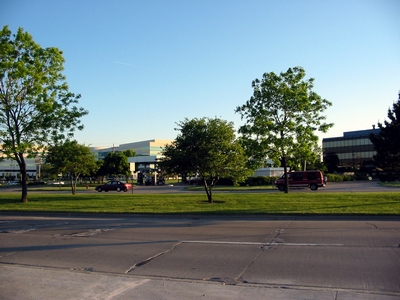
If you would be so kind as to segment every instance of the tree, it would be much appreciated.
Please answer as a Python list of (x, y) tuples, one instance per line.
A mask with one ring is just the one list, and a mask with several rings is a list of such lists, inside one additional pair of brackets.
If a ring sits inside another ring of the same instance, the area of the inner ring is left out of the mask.
[[(319, 162), (321, 162), (322, 153), (322, 149), (317, 145), (316, 144), (315, 148), (308, 148), (306, 153), (302, 152), (294, 153), (293, 152), (291, 157), (287, 157), (287, 166), (291, 168), (289, 169), (296, 170), (314, 170), (316, 165), (323, 166), (323, 163), (319, 164)], [(322, 171), (321, 168), (316, 168), (318, 169)]]
[(31, 35), (21, 28), (13, 35), (6, 25), (0, 32), (0, 142), (1, 146), (0, 154), (16, 161), (20, 169), (22, 190), (21, 201), (28, 202), (28, 198), (25, 157), (30, 156), (35, 157), (44, 146), (51, 142), (54, 144), (58, 141), (72, 137), (75, 129), (84, 129), (79, 119), (89, 112), (75, 106), (80, 96), (69, 92), (68, 86), (62, 73), (64, 60), (61, 51), (54, 47), (44, 48), (34, 42)]
[(337, 171), (339, 166), (340, 160), (338, 155), (334, 152), (330, 152), (325, 154), (323, 159), (329, 173), (333, 173)]
[(306, 80), (304, 68), (296, 67), (283, 72), (278, 75), (272, 72), (263, 74), (262, 80), (256, 79), (252, 82), (253, 96), (243, 105), (236, 108), (235, 112), (241, 114), (242, 119), (246, 121), (244, 125), (240, 127), (239, 131), (242, 135), (242, 139), (249, 154), (252, 158), (251, 163), (256, 164), (268, 157), (276, 162), (281, 161), (284, 168), (286, 180), (285, 192), (288, 193), (287, 161), (288, 157), (302, 157), (303, 162), (311, 157), (314, 149), (318, 147), (318, 137), (313, 132), (317, 131), (326, 132), (333, 124), (324, 123), (326, 117), (321, 114), (331, 103), (312, 91), (314, 84), (314, 78)]
[[(45, 161), (41, 159), (40, 172), (40, 177), (37, 178), (39, 179), (43, 178), (56, 179), (58, 176), (59, 172), (57, 173), (56, 171), (56, 174), (50, 165), (44, 162)], [(39, 177), (39, 174), (38, 175)]]
[(108, 155), (104, 158), (103, 169), (105, 173), (111, 176), (126, 175), (130, 174), (130, 167), (129, 165), (127, 156), (122, 152), (111, 152), (107, 154)]
[(90, 148), (84, 145), (78, 144), (78, 141), (70, 141), (68, 140), (61, 144), (49, 147), (45, 157), (45, 162), (51, 166), (52, 173), (61, 173), (66, 175), (68, 174), (71, 180), (71, 191), (74, 196), (76, 193), (76, 184), (78, 179), (83, 175), (87, 175), (96, 170), (97, 166), (95, 157)]
[(370, 137), (371, 142), (372, 142), (377, 153), (374, 157), (374, 159), (376, 166), (382, 168), (386, 173), (394, 175), (387, 178), (388, 179), (398, 179), (400, 171), (400, 94), (398, 102), (393, 104), (393, 109), (388, 110), (388, 120), (383, 123), (378, 123), (378, 127), (380, 128), (380, 133), (377, 135), (371, 134)]
[(127, 150), (121, 152), (125, 155), (125, 156), (129, 158), (129, 157), (133, 157), (136, 156), (136, 152), (131, 149), (127, 149)]
[(235, 131), (233, 127), (233, 123), (216, 118), (212, 119), (208, 118), (196, 119), (185, 119), (183, 122), (177, 123), (180, 133), (172, 143), (165, 146), (162, 152), (164, 157), (161, 161), (160, 166), (169, 173), (191, 173), (201, 178), (204, 184), (209, 203), (213, 203), (212, 190), (214, 186), (220, 178), (230, 178), (236, 183), (245, 179), (250, 175), (250, 171), (244, 167), (247, 159), (241, 145), (235, 136)]

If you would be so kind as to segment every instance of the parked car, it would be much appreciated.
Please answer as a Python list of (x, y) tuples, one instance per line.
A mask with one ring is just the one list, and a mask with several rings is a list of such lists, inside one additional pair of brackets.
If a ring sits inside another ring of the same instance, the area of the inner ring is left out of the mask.
[(18, 181), (11, 181), (7, 182), (7, 185), (18, 185), (21, 183)]
[(62, 181), (52, 181), (54, 182), (49, 182), (46, 184), (51, 185), (56, 185), (60, 186), (66, 184)]
[[(297, 171), (288, 173), (288, 179), (289, 187), (308, 187), (314, 191), (321, 187), (325, 187), (326, 183), (323, 175), (321, 171), (315, 170), (310, 170), (308, 171)], [(284, 174), (275, 181), (275, 185), (280, 191), (284, 191), (286, 183), (285, 180), (285, 176)]]
[(128, 190), (132, 190), (132, 184), (121, 181), (111, 180), (113, 181), (109, 181), (102, 185), (97, 186), (95, 189), (95, 190), (99, 192), (105, 191), (106, 192), (111, 191), (115, 191), (119, 192), (122, 191), (127, 192)]
[(201, 182), (201, 178), (197, 177), (190, 177), (189, 182), (189, 184), (199, 184)]
[(145, 179), (145, 185), (153, 185), (154, 179), (154, 177), (150, 176), (146, 176)]

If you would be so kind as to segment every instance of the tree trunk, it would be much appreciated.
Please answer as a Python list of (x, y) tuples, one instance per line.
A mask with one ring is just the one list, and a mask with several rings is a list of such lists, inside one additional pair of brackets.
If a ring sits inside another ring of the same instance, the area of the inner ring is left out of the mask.
[(204, 177), (203, 181), (204, 179), (204, 185), (208, 200), (208, 202), (212, 204), (213, 203), (212, 194), (212, 185), (208, 186), (207, 181)]
[(207, 194), (208, 198), (208, 202), (212, 204), (213, 203), (212, 194), (212, 187), (209, 187), (209, 190)]
[(284, 193), (288, 193), (289, 191), (289, 183), (287, 171), (286, 157), (284, 154), (282, 158), (283, 163), (285, 179), (285, 188)]
[(21, 202), (27, 203), (28, 201), (28, 193), (26, 176), (27, 176), (26, 170), (26, 166), (25, 161), (23, 154), (18, 154), (17, 158), (17, 162), (19, 166), (21, 178), (21, 186), (22, 190), (21, 197)]
[(71, 187), (72, 195), (75, 195), (76, 193), (76, 183), (78, 179), (79, 178), (75, 178), (74, 180), (74, 176), (71, 175)]

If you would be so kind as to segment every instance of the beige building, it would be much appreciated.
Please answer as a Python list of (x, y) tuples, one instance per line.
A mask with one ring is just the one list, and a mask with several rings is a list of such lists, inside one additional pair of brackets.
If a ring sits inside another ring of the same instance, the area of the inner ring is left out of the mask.
[(171, 143), (173, 140), (166, 140), (150, 139), (152, 140), (139, 141), (106, 148), (92, 148), (93, 153), (97, 154), (97, 159), (103, 159), (109, 153), (114, 151), (118, 152), (119, 151), (133, 150), (137, 156), (128, 158), (128, 162), (130, 163), (131, 169), (132, 174), (138, 171), (148, 171), (156, 169), (156, 164), (158, 160), (161, 156), (161, 152), (165, 145)]

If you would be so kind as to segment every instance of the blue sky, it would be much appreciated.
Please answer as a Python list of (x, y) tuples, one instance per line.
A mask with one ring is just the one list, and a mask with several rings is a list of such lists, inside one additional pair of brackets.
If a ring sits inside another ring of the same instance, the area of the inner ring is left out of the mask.
[(334, 126), (327, 134), (319, 134), (320, 138), (341, 136), (344, 131), (367, 129), (386, 118), (387, 111), (398, 98), (400, 87), (400, 1), (394, 0), (283, 1), (235, 0), (70, 0), (66, 1), (22, 0), (0, 0), (0, 21), (14, 32), (20, 27), (29, 32), (42, 47), (56, 46), (63, 51), (66, 60), (65, 73), (71, 91), (82, 95), (79, 105), (90, 111), (82, 120), (86, 128), (74, 136), (80, 142), (97, 148), (150, 139), (173, 139), (177, 136), (176, 123), (186, 118), (217, 117), (234, 122), (237, 129), (242, 123), (239, 115), (233, 112), (236, 107), (245, 103), (252, 94), (251, 82), (266, 72), (280, 73), (291, 67), (301, 66), (306, 70), (307, 78), (315, 78), (314, 91), (334, 104), (325, 113)]

